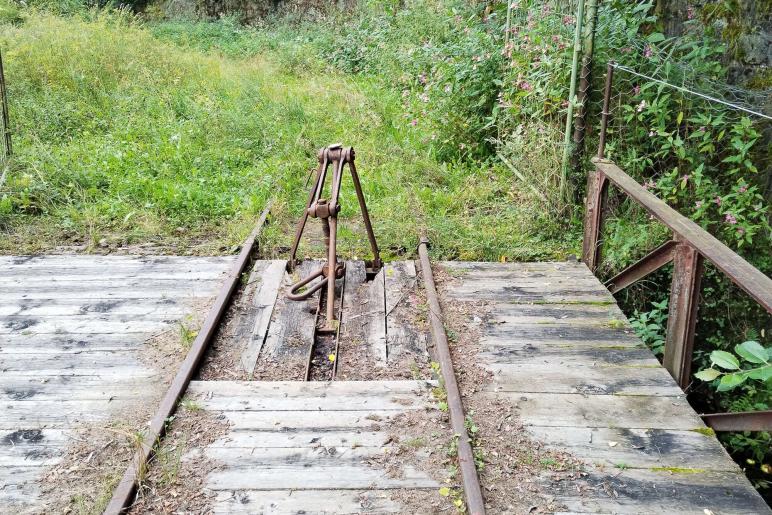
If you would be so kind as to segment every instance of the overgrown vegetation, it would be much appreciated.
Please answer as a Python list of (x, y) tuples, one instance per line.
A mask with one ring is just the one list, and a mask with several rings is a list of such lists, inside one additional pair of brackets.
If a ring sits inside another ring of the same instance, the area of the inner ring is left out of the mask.
[[(37, 9), (25, 9), (23, 24), (0, 24), (0, 43), (4, 49), (17, 152), (0, 201), (0, 248), (17, 252), (42, 250), (57, 245), (78, 244), (92, 250), (152, 243), (177, 252), (217, 253), (229, 249), (243, 238), (270, 195), (279, 196), (267, 244), (277, 249), (287, 245), (289, 225), (302, 208), (306, 175), (315, 164), (315, 149), (339, 140), (356, 146), (366, 194), (380, 239), (389, 255), (413, 252), (419, 226), (428, 226), (439, 256), (464, 259), (537, 259), (563, 256), (576, 247), (576, 240), (546, 238), (533, 220), (542, 209), (521, 199), (510, 172), (479, 163), (443, 162), (431, 151), (429, 130), (413, 126), (402, 105), (401, 94), (368, 77), (350, 77), (328, 68), (306, 50), (289, 43), (286, 51), (271, 48), (280, 42), (279, 32), (263, 33), (237, 27), (231, 19), (215, 23), (180, 22), (156, 23), (149, 29), (124, 12), (87, 10), (66, 19)], [(365, 255), (367, 246), (363, 233), (348, 225), (341, 233), (344, 254)], [(356, 202), (349, 188), (343, 193), (344, 219), (355, 218)]]

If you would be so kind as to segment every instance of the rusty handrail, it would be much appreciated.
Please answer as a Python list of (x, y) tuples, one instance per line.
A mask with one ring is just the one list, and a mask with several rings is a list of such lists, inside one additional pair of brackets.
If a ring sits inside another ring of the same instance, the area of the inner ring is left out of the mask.
[[(674, 265), (663, 364), (683, 390), (689, 384), (700, 287), (704, 259), (710, 261), (735, 284), (749, 295), (768, 312), (772, 314), (772, 280), (697, 224), (672, 208), (641, 185), (611, 161), (597, 157), (592, 160), (595, 166), (588, 179), (583, 246), (583, 260), (594, 274), (601, 259), (601, 236), (608, 187), (611, 182), (673, 232), (674, 238), (653, 251), (606, 283), (612, 293), (617, 292), (672, 261)], [(772, 411), (751, 414), (714, 414), (702, 415), (705, 422), (716, 430), (747, 430), (772, 429)]]
[(612, 162), (594, 157), (593, 162), (596, 167), (596, 172), (601, 174), (643, 207), (653, 216), (673, 231), (681, 241), (689, 244), (705, 258), (711, 262), (739, 287), (747, 293), (768, 311), (772, 314), (772, 280), (728, 247), (697, 224), (678, 212), (646, 189)]

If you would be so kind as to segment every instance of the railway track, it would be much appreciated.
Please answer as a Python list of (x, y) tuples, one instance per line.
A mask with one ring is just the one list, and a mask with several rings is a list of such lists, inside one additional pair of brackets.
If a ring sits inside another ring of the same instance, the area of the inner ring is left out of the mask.
[[(123, 514), (136, 500), (137, 489), (164, 440), (164, 434), (182, 398), (202, 398), (206, 407), (218, 412), (218, 418), (252, 416), (253, 412), (235, 414), (227, 398), (233, 396), (262, 414), (268, 411), (285, 433), (300, 433), (339, 420), (343, 427), (310, 439), (311, 443), (338, 435), (330, 450), (334, 454), (354, 453), (360, 460), (344, 466), (295, 447), (295, 443), (284, 440), (251, 448), (252, 454), (277, 455), (276, 461), (258, 459), (251, 465), (226, 446), (211, 450), (224, 464), (225, 473), (213, 480), (219, 506), (215, 511), (234, 512), (233, 498), (249, 508), (247, 512), (364, 511), (409, 512), (415, 508), (401, 508), (387, 492), (395, 489), (435, 494), (441, 484), (425, 472), (408, 466), (401, 480), (384, 480), (369, 467), (359, 465), (361, 460), (378, 459), (393, 437), (384, 439), (378, 432), (389, 419), (422, 415), (433, 403), (430, 392), (439, 385), (447, 397), (451, 430), (447, 436), (457, 435), (459, 465), (466, 504), (470, 513), (484, 513), (484, 505), (461, 402), (428, 255), (428, 241), (422, 238), (419, 249), (423, 288), (414, 261), (382, 265), (357, 178), (356, 185), (375, 257), (373, 261), (336, 262), (334, 213), (331, 246), (329, 226), (325, 218), (325, 239), (337, 278), (330, 279), (324, 266), (313, 272), (319, 262), (293, 260), (306, 216), (301, 221), (290, 262), (256, 260), (258, 236), (269, 215), (270, 205), (265, 209), (250, 236), (245, 241), (189, 351), (154, 414), (132, 460), (112, 494), (105, 515)], [(259, 284), (253, 301), (258, 308), (251, 337), (240, 362), (249, 377), (263, 380), (235, 382), (194, 380), (243, 284), (242, 277), (251, 270), (249, 282)], [(285, 463), (304, 460), (302, 471), (318, 476), (318, 485), (279, 478)], [(416, 296), (426, 297), (430, 335), (411, 320), (417, 307)], [(237, 421), (232, 438), (266, 438), (265, 428), (240, 431)], [(309, 209), (323, 188), (325, 162), (320, 169), (309, 202)], [(266, 474), (263, 483), (274, 484), (269, 490), (244, 480), (242, 474)], [(342, 158), (334, 159), (334, 188), (339, 192)], [(368, 429), (373, 440), (360, 451), (357, 440)], [(321, 276), (321, 283), (303, 290), (310, 280), (300, 279), (304, 275)], [(431, 378), (430, 361), (439, 363), (439, 382)], [(312, 493), (321, 488), (328, 493), (314, 500)], [(298, 500), (298, 490), (310, 496), (304, 501)], [(292, 454), (276, 450), (290, 446)], [(242, 492), (260, 489), (250, 497)], [(277, 396), (290, 400), (270, 401)]]

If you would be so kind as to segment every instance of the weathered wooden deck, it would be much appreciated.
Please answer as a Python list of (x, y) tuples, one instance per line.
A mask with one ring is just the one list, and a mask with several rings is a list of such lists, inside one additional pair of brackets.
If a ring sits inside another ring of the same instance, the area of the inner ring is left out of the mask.
[[(584, 464), (584, 476), (572, 481), (553, 481), (548, 473), (538, 479), (547, 494), (571, 513), (771, 513), (768, 507), (686, 401), (679, 387), (635, 335), (610, 294), (583, 264), (574, 262), (514, 264), (442, 262), (449, 278), (443, 289), (445, 303), (475, 303), (466, 323), (481, 330), (478, 358), (493, 374), (493, 382), (474, 395), (494, 397), (512, 404), (533, 440), (549, 448), (570, 453)], [(193, 380), (186, 396), (228, 427), (222, 436), (204, 447), (189, 449), (183, 460), (194, 463), (205, 457), (218, 463), (203, 481), (217, 513), (406, 513), (393, 491), (435, 492), (441, 484), (423, 471), (409, 467), (392, 477), (374, 460), (392, 447), (390, 420), (406, 413), (431, 413), (430, 382), (412, 379), (415, 371), (404, 365), (428, 361), (428, 329), (418, 324), (420, 276), (413, 261), (391, 263), (368, 283), (362, 262), (349, 262), (341, 289), (343, 310), (336, 380), (304, 382), (304, 363), (313, 357), (314, 301), (288, 303), (282, 293), (307, 270), (287, 274), (284, 260), (257, 261), (247, 283), (254, 286), (245, 312), (247, 329), (234, 343), (238, 376), (248, 380)], [(148, 337), (171, 327), (214, 295), (231, 258), (48, 257), (0, 259), (0, 365), (4, 412), (0, 427), (0, 513), (38, 508), (44, 472), (59, 461), (73, 429), (83, 422), (105, 421), (139, 405), (155, 406), (163, 390), (158, 371), (142, 357)]]
[(69, 445), (74, 443), (74, 432), (81, 424), (107, 421), (125, 410), (157, 402), (164, 389), (159, 371), (144, 356), (147, 338), (170, 329), (177, 335), (177, 324), (196, 310), (200, 310), (216, 292), (232, 258), (140, 257), (118, 256), (63, 256), (0, 257), (0, 385), (2, 389), (2, 413), (0, 417), (0, 513), (17, 513), (40, 508), (41, 479), (49, 468), (58, 463)]
[(676, 383), (634, 333), (613, 297), (582, 262), (505, 264), (445, 262), (441, 265), (455, 278), (446, 292), (446, 302), (485, 302), (488, 315), (481, 325), (480, 362), (494, 373), (494, 381), (482, 395), (509, 399), (533, 439), (551, 448), (569, 452), (586, 464), (587, 477), (575, 482), (552, 482), (545, 476), (547, 488), (570, 513), (770, 513), (770, 509), (684, 398)]

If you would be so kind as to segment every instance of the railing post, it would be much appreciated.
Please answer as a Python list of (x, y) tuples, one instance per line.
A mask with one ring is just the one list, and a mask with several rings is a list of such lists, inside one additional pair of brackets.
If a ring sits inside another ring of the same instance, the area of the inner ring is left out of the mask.
[(0, 139), (2, 139), (2, 155), (0, 155), (0, 162), (10, 159), (12, 152), (11, 135), (8, 108), (7, 93), (3, 66), (2, 53), (0, 53)]
[(683, 390), (689, 385), (694, 338), (700, 291), (700, 285), (703, 269), (703, 257), (695, 248), (680, 240), (675, 250), (673, 262), (673, 272), (665, 348), (663, 364)]
[(604, 173), (597, 169), (592, 171), (588, 175), (586, 210), (584, 224), (583, 252), (582, 257), (584, 262), (591, 271), (595, 272), (600, 261), (601, 251), (601, 246), (599, 240), (603, 224), (603, 214), (606, 202), (608, 187), (608, 181)]

